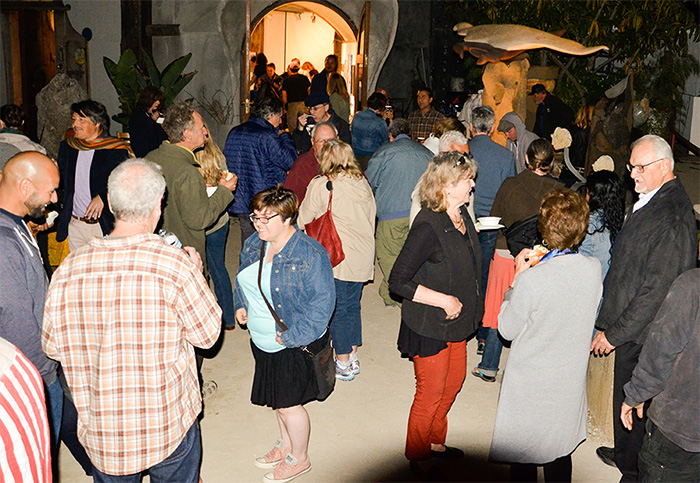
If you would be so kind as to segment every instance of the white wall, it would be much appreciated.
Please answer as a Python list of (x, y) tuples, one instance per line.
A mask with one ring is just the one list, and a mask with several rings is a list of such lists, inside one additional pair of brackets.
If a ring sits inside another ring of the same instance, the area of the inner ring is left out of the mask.
[[(91, 28), (93, 36), (88, 43), (89, 69), (89, 91), (91, 98), (105, 105), (110, 117), (120, 112), (117, 94), (104, 69), (103, 60), (105, 56), (117, 62), (120, 55), (121, 27), (121, 9), (119, 1), (89, 0), (71, 0), (69, 3), (71, 8), (68, 12), (68, 16), (74, 29), (80, 34), (84, 28)], [(122, 126), (112, 121), (111, 133), (114, 134)]]
[(274, 11), (264, 17), (264, 52), (270, 62), (275, 63), (277, 73), (282, 74), (293, 57), (299, 58), (302, 64), (306, 61), (311, 62), (318, 71), (323, 70), (325, 57), (333, 52), (333, 41), (336, 30), (318, 15), (316, 21), (312, 23), (312, 14), (308, 12), (301, 13), (299, 19), (296, 14)]

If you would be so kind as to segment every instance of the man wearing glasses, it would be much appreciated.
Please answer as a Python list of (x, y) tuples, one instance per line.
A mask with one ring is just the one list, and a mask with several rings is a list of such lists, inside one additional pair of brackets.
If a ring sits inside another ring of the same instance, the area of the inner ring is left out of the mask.
[(334, 111), (330, 109), (330, 100), (328, 94), (325, 92), (313, 92), (306, 98), (305, 103), (309, 111), (309, 115), (301, 113), (298, 119), (297, 128), (292, 134), (296, 145), (297, 153), (301, 154), (311, 149), (311, 138), (310, 133), (311, 127), (315, 124), (323, 122), (328, 122), (334, 125), (337, 131), (337, 137), (347, 144), (351, 144), (351, 135), (348, 123), (339, 117)]
[[(672, 283), (679, 275), (695, 266), (698, 252), (697, 235), (691, 202), (680, 182), (674, 175), (674, 162), (672, 150), (666, 141), (657, 136), (648, 135), (641, 138), (633, 145), (628, 170), (640, 197), (628, 215), (613, 247), (610, 269), (604, 283), (603, 303), (595, 326), (601, 330), (592, 341), (591, 351), (601, 357), (615, 350), (613, 401), (613, 414), (619, 414), (624, 400), (623, 386), (630, 380), (646, 338), (649, 324), (654, 318)], [(599, 447), (597, 453), (605, 463), (618, 466), (622, 474), (622, 481), (638, 481), (637, 458), (645, 433), (645, 425), (643, 420), (633, 426), (631, 432), (625, 429), (617, 416), (614, 420), (614, 434), (615, 448)]]

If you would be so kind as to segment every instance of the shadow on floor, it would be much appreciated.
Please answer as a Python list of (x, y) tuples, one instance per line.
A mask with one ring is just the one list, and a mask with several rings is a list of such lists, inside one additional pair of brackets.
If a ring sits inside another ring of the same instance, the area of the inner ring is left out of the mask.
[[(426, 471), (422, 476), (411, 471), (408, 461), (402, 458), (400, 462), (393, 461), (389, 464), (383, 464), (378, 468), (369, 468), (359, 477), (357, 481), (378, 482), (411, 482), (432, 481), (455, 482), (480, 482), (487, 481), (492, 482), (509, 481), (509, 466), (488, 463), (475, 457), (467, 457), (454, 461), (435, 461), (432, 468)], [(388, 470), (387, 468), (397, 468), (401, 470)]]

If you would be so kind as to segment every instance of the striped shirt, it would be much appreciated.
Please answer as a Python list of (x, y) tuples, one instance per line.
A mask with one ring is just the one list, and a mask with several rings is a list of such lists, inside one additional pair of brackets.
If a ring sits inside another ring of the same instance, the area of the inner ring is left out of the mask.
[(61, 362), (78, 412), (78, 436), (96, 468), (109, 475), (125, 475), (137, 473), (163, 461), (176, 449), (195, 420), (202, 406), (193, 346), (210, 348), (219, 336), (221, 312), (204, 278), (184, 251), (167, 245), (155, 234), (142, 234), (119, 238), (97, 238), (65, 260), (54, 274), (46, 299), (42, 343), (47, 355)]
[(50, 436), (45, 405), (43, 382), (37, 370), (21, 352), (4, 339), (0, 339), (0, 481), (52, 482), (50, 443)]

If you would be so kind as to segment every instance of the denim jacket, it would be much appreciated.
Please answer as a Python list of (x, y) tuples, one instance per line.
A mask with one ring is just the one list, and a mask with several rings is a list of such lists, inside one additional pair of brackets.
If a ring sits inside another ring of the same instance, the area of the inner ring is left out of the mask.
[[(326, 330), (335, 307), (336, 296), (331, 263), (327, 251), (315, 240), (296, 229), (294, 234), (278, 254), (273, 257), (270, 285), (272, 296), (272, 305), (283, 323), (289, 328), (281, 334), (283, 345), (290, 348), (308, 345), (318, 339)], [(259, 260), (262, 242), (256, 232), (245, 241), (241, 251), (239, 272)], [(235, 310), (247, 307), (247, 299), (237, 281), (235, 287)]]
[(602, 277), (604, 281), (610, 265), (610, 252), (611, 246), (610, 233), (607, 228), (602, 230), (603, 224), (603, 220), (601, 211), (598, 210), (591, 212), (588, 230), (578, 250), (580, 254), (593, 257), (599, 260), (602, 270)]

